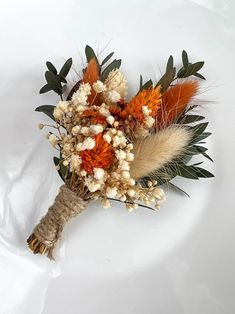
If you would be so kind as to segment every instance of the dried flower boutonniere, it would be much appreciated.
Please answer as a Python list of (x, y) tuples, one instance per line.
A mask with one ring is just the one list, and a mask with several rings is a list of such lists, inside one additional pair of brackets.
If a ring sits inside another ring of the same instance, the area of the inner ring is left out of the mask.
[[(193, 179), (212, 177), (211, 173), (198, 166), (202, 163), (189, 163), (194, 155), (202, 155), (211, 160), (206, 151), (203, 140), (212, 133), (205, 132), (208, 122), (198, 122), (205, 118), (200, 115), (190, 113), (197, 107), (196, 103), (192, 104), (194, 97), (199, 92), (199, 80), (204, 78), (198, 71), (203, 67), (204, 62), (189, 63), (187, 52), (182, 53), (182, 66), (177, 72), (171, 55), (168, 60), (165, 73), (156, 84), (151, 79), (144, 83), (141, 75), (139, 92), (127, 101), (127, 80), (119, 69), (121, 65), (121, 59), (111, 60), (114, 53), (110, 53), (101, 63), (91, 47), (86, 46), (85, 52), (87, 63), (81, 77), (68, 93), (66, 89), (67, 83), (66, 78), (72, 66), (72, 59), (68, 59), (59, 72), (51, 62), (46, 63), (48, 69), (45, 74), (47, 84), (41, 88), (40, 93), (55, 91), (62, 99), (54, 106), (46, 105), (38, 107), (36, 111), (43, 112), (53, 120), (53, 124), (48, 126), (55, 132), (48, 132), (48, 140), (59, 152), (58, 157), (54, 157), (54, 162), (60, 176), (64, 182), (52, 206), (34, 229), (28, 240), (29, 247), (34, 253), (47, 254), (51, 259), (53, 249), (60, 236), (66, 221), (82, 212), (90, 201), (100, 199), (102, 204), (106, 208), (110, 207), (110, 201), (124, 202), (128, 211), (133, 211), (140, 206), (157, 210), (165, 199), (164, 191), (160, 186), (165, 184), (181, 190), (170, 181), (177, 176)], [(49, 125), (39, 124), (40, 129)]]

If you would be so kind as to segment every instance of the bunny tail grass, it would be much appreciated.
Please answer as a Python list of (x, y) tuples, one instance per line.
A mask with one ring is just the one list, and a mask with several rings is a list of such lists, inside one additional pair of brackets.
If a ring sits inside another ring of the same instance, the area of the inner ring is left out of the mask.
[(184, 152), (185, 148), (189, 143), (192, 137), (191, 132), (185, 128), (174, 126), (167, 128), (160, 131), (156, 134), (151, 135), (145, 139), (139, 140), (133, 143), (134, 146), (133, 151), (135, 156), (134, 160), (131, 165), (130, 172), (131, 177), (135, 179), (139, 179), (150, 174), (155, 171), (161, 168), (166, 164)]

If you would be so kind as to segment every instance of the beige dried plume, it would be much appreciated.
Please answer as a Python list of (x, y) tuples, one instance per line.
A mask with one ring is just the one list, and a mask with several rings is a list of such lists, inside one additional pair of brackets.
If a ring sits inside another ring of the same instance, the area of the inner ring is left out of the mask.
[(192, 133), (185, 128), (174, 126), (167, 128), (162, 130), (155, 134), (149, 136), (142, 140), (138, 140), (132, 144), (134, 145), (133, 152), (135, 157), (132, 163), (131, 162), (130, 173), (131, 177), (135, 179), (139, 179), (145, 176), (150, 174), (154, 171), (158, 170), (178, 156), (182, 155), (186, 147), (189, 143), (192, 137)]

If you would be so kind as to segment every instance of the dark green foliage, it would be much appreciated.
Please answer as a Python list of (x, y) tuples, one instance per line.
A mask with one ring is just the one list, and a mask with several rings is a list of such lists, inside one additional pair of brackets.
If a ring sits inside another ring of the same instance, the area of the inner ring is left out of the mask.
[(108, 76), (108, 75), (111, 71), (115, 69), (119, 69), (121, 65), (121, 59), (114, 59), (103, 71), (101, 75), (101, 81), (105, 81), (105, 80)]
[(140, 85), (139, 92), (145, 89), (147, 89), (151, 87), (152, 87), (153, 83), (151, 79), (146, 82), (143, 84), (143, 78), (141, 74), (140, 77)]
[(59, 72), (59, 74), (55, 67), (51, 62), (47, 61), (46, 65), (48, 69), (45, 73), (45, 78), (47, 82), (47, 84), (42, 87), (39, 92), (41, 94), (51, 91), (53, 91), (62, 97), (62, 95), (65, 91), (67, 82), (66, 77), (68, 74), (71, 68), (72, 64), (72, 58), (69, 58), (64, 64)]
[(92, 58), (96, 58), (95, 59), (97, 63), (98, 64), (99, 64), (98, 59), (93, 49), (88, 45), (86, 45), (85, 49), (85, 53), (87, 61), (88, 64), (89, 62)]
[(161, 92), (167, 91), (166, 90), (171, 84), (174, 81), (176, 72), (176, 68), (174, 67), (174, 63), (173, 56), (171, 55), (168, 60), (167, 62), (165, 74), (159, 80), (156, 85), (157, 86), (161, 85)]
[(107, 57), (105, 57), (101, 64), (101, 66), (102, 66), (110, 60), (114, 53), (115, 52), (111, 52)]
[(182, 68), (180, 68), (177, 74), (177, 78), (185, 78), (193, 75), (201, 79), (205, 79), (198, 71), (203, 67), (204, 63), (204, 61), (200, 61), (195, 63), (190, 63), (189, 61), (187, 52), (184, 50), (183, 49), (182, 56), (182, 61), (183, 65)]
[(63, 160), (57, 157), (54, 157), (53, 159), (55, 166), (58, 166), (58, 164), (60, 168), (59, 168), (58, 172), (61, 178), (64, 182), (68, 179), (68, 173), (69, 175), (68, 167), (63, 165), (62, 161)]
[(38, 107), (34, 110), (40, 112), (41, 112), (45, 114), (53, 120), (55, 121), (55, 119), (53, 115), (53, 113), (55, 106), (49, 105), (43, 105)]

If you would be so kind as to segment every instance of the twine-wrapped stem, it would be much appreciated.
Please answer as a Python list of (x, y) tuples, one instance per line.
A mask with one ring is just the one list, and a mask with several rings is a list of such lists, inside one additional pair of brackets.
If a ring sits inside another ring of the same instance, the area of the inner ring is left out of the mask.
[(29, 248), (33, 251), (34, 254), (46, 254), (51, 260), (53, 257), (52, 253), (56, 243), (60, 237), (65, 224), (73, 217), (81, 213), (86, 207), (88, 200), (83, 198), (64, 184), (60, 189), (60, 190), (54, 201), (53, 205), (49, 208), (47, 214), (45, 215), (34, 229), (33, 232), (27, 240)]

